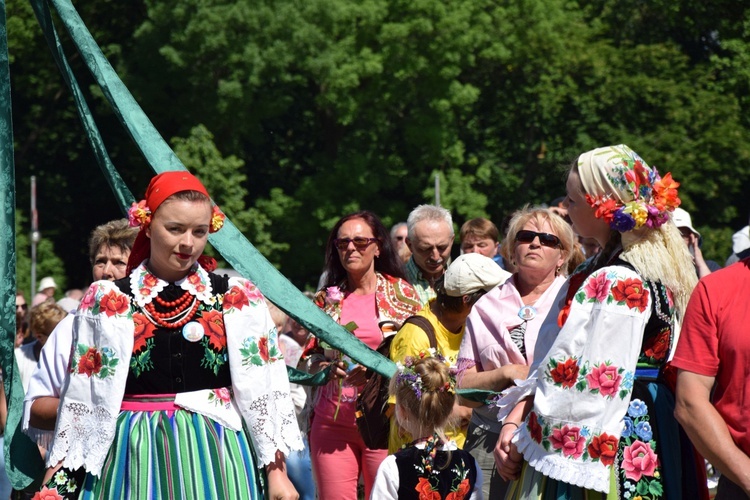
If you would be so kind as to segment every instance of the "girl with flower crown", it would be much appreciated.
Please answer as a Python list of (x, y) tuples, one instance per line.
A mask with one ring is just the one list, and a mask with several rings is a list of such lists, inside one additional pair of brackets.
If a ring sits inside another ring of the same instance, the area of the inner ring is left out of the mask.
[(395, 416), (399, 425), (412, 435), (421, 437), (386, 459), (380, 466), (370, 498), (374, 500), (401, 499), (428, 500), (475, 500), (483, 498), (481, 470), (470, 452), (459, 449), (456, 443), (447, 439), (444, 432), (450, 418), (455, 400), (455, 386), (449, 363), (432, 348), (429, 352), (421, 352), (418, 357), (407, 356), (403, 364), (399, 363), (397, 373), (391, 380), (389, 391), (395, 398)]
[[(334, 226), (329, 236), (326, 248), (325, 283), (314, 299), (315, 303), (341, 325), (345, 325), (357, 338), (373, 349), (377, 348), (384, 338), (378, 323), (387, 322), (398, 327), (408, 317), (418, 312), (421, 307), (415, 289), (405, 280), (405, 272), (386, 228), (373, 212), (361, 211), (343, 216)], [(387, 449), (368, 449), (356, 428), (356, 398), (368, 375), (364, 367), (314, 338), (304, 355), (309, 372), (317, 372), (333, 364), (328, 383), (318, 389), (312, 398), (313, 414), (310, 429), (310, 450), (318, 496), (323, 499), (357, 500), (357, 489), (360, 476), (364, 479), (365, 493), (368, 497), (378, 467), (387, 454)]]
[(97, 281), (88, 289), (74, 318), (72, 362), (63, 389), (45, 485), (35, 498), (118, 498), (180, 499), (205, 498), (299, 498), (286, 475), (284, 455), (302, 447), (284, 363), (279, 352), (276, 331), (262, 295), (249, 280), (212, 274), (216, 264), (202, 254), (210, 233), (220, 229), (224, 218), (198, 179), (184, 171), (159, 173), (149, 184), (145, 199), (130, 210), (131, 225), (141, 227), (128, 261), (126, 277), (116, 281)]
[(529, 378), (508, 391), (498, 404), (504, 423), (495, 452), (498, 470), (505, 479), (514, 479), (506, 498), (585, 498), (668, 499), (705, 498), (706, 488), (691, 446), (674, 419), (673, 373), (668, 364), (687, 302), (696, 281), (691, 259), (670, 214), (680, 203), (671, 173), (662, 177), (626, 145), (598, 148), (581, 155), (568, 174), (566, 205), (576, 234), (595, 238), (604, 250), (571, 276), (565, 303), (560, 310), (557, 323), (539, 335), (550, 348), (534, 362)]

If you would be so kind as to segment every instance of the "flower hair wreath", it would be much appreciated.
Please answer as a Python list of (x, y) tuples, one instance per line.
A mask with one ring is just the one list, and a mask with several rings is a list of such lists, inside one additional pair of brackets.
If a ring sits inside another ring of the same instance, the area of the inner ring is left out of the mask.
[(427, 357), (433, 357), (449, 366), (449, 362), (436, 349), (431, 348), (426, 351), (420, 351), (417, 358), (410, 356), (405, 357), (403, 363), (397, 363), (396, 383), (399, 385), (405, 384), (410, 386), (419, 400), (424, 392), (444, 392), (455, 393), (455, 375), (451, 369), (450, 381), (437, 389), (425, 390), (422, 378), (413, 368), (418, 359), (423, 359)]
[(662, 179), (656, 169), (652, 168), (650, 172), (645, 168), (641, 159), (624, 159), (620, 172), (624, 181), (633, 193), (634, 200), (624, 204), (615, 200), (610, 194), (594, 196), (586, 194), (586, 201), (595, 211), (595, 216), (607, 222), (612, 229), (621, 232), (625, 232), (645, 226), (654, 229), (658, 228), (669, 220), (669, 213), (682, 203), (678, 196), (678, 188), (680, 184), (672, 179), (671, 173), (667, 173)]
[[(152, 213), (145, 200), (142, 200), (136, 204), (134, 201), (128, 211), (128, 218), (130, 227), (134, 227), (145, 228), (149, 226), (151, 221)], [(212, 215), (209, 228), (209, 233), (214, 233), (218, 231), (224, 226), (225, 216), (221, 211), (217, 204), (212, 207)]]

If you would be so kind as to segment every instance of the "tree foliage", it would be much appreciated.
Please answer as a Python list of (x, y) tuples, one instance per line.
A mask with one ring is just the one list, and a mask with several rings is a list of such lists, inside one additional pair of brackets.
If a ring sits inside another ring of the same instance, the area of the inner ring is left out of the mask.
[[(117, 5), (101, 0), (91, 0), (79, 6), (84, 19), (137, 99), (189, 168), (205, 180), (210, 192), (255, 245), (300, 287), (314, 285), (321, 267), (326, 234), (342, 214), (364, 208), (375, 210), (388, 225), (404, 219), (413, 206), (433, 200), (435, 175), (440, 176), (440, 202), (451, 210), (458, 224), (474, 216), (488, 216), (498, 223), (520, 205), (548, 202), (564, 193), (564, 170), (581, 151), (607, 144), (626, 142), (662, 172), (670, 171), (682, 183), (682, 200), (711, 243), (707, 257), (723, 262), (729, 228), (744, 225), (750, 205), (745, 193), (750, 174), (748, 106), (750, 91), (749, 9), (740, 2), (579, 0), (442, 1), (438, 0), (328, 0), (253, 2), (246, 0), (143, 0)], [(20, 172), (45, 172), (46, 208), (60, 215), (53, 240), (71, 242), (100, 222), (73, 200), (87, 199), (99, 217), (118, 215), (101, 176), (95, 171), (67, 96), (23, 2), (9, 1), (11, 48)], [(96, 105), (111, 154), (138, 197), (150, 174), (95, 91), (89, 97)], [(66, 250), (66, 264), (76, 253)]]

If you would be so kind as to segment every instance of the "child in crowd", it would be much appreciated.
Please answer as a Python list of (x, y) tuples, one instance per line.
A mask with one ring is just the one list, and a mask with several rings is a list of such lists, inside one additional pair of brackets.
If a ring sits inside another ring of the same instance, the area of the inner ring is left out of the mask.
[(395, 415), (400, 425), (413, 436), (422, 436), (403, 449), (387, 457), (379, 468), (370, 499), (416, 499), (479, 500), (483, 498), (481, 487), (481, 470), (468, 452), (458, 449), (455, 442), (446, 439), (443, 432), (451, 413), (455, 398), (454, 380), (444, 359), (432, 350), (428, 353), (421, 353), (418, 359), (407, 357), (391, 380), (390, 393), (396, 398)]

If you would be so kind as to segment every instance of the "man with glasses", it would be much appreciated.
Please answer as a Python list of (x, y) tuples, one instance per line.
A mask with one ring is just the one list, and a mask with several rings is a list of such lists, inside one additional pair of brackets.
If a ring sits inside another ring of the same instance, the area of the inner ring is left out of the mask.
[(417, 292), (422, 305), (426, 304), (436, 296), (434, 284), (444, 273), (449, 263), (450, 255), (454, 239), (454, 232), (452, 218), (450, 212), (444, 208), (433, 205), (419, 205), (409, 215), (407, 221), (408, 234), (405, 242), (413, 254), (406, 264), (407, 278)]

